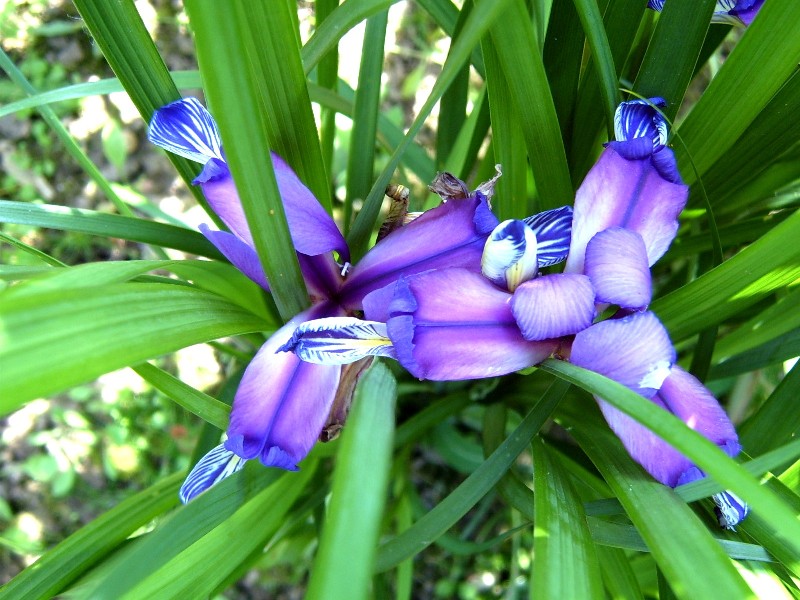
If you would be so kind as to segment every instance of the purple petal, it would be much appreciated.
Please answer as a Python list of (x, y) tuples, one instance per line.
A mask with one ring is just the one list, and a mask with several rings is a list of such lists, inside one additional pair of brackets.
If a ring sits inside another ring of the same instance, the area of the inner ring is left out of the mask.
[(648, 8), (653, 9), (651, 10), (659, 11), (663, 10), (663, 8), (665, 0), (649, 0), (648, 3)]
[(551, 274), (521, 284), (513, 295), (511, 305), (513, 314), (524, 338), (530, 341), (539, 341), (574, 334), (590, 326), (595, 315), (595, 293), (589, 278), (578, 274)]
[(186, 504), (200, 494), (243, 468), (246, 461), (224, 448), (224, 445), (220, 444), (207, 453), (193, 468), (179, 490), (179, 497), (182, 503)]
[(307, 256), (303, 254), (298, 254), (299, 263), (312, 303), (320, 302), (334, 297), (337, 293), (342, 284), (341, 269), (334, 260), (332, 254), (327, 253), (315, 256)]
[(628, 160), (635, 160), (648, 158), (654, 153), (652, 139), (639, 137), (623, 141), (612, 141), (607, 143), (605, 147), (612, 147), (619, 155)]
[(652, 155), (650, 160), (652, 164), (661, 177), (667, 181), (674, 184), (683, 185), (683, 181), (679, 171), (673, 150), (667, 147), (663, 147)]
[(269, 285), (257, 254), (253, 247), (247, 244), (238, 237), (230, 233), (210, 229), (206, 224), (201, 224), (199, 228), (202, 234), (241, 272), (264, 289), (269, 291)]
[(366, 295), (363, 300), (363, 305), (364, 315), (367, 320), (383, 322), (387, 322), (389, 318), (389, 306), (393, 298), (396, 282), (393, 282)]
[[(693, 376), (676, 366), (665, 380), (659, 392), (651, 400), (684, 421), (688, 426), (718, 445), (732, 457), (740, 452), (735, 429), (713, 395)], [(630, 417), (604, 402), (600, 402), (601, 409), (610, 426), (621, 440), (632, 457), (659, 481), (671, 487), (702, 477), (702, 472), (670, 445)]]
[(226, 163), (220, 160), (213, 159), (208, 162), (200, 175), (195, 179), (195, 183), (199, 184), (211, 208), (234, 234), (254, 249), (254, 244), (234, 182)]
[(312, 193), (300, 180), (288, 164), (275, 153), (271, 153), (274, 170), (283, 202), (289, 227), (296, 250), (301, 253), (311, 256), (337, 251), (342, 261), (350, 260), (349, 250), (343, 237), (332, 218), (320, 204)]
[(221, 139), (215, 122), (209, 113), (196, 98), (188, 97), (169, 104), (155, 111), (151, 120), (148, 131), (148, 139), (154, 144), (166, 150), (193, 161), (205, 164), (212, 158), (222, 159)]
[(652, 398), (661, 386), (676, 358), (674, 350), (666, 330), (654, 314), (650, 312), (645, 312), (618, 319), (610, 319), (594, 325), (576, 335), (573, 344), (570, 359), (574, 364), (601, 374), (648, 398)]
[(536, 234), (537, 244), (537, 256), (539, 269), (561, 262), (566, 259), (570, 245), (573, 210), (571, 206), (566, 206), (550, 210), (528, 217), (523, 220)]
[[(345, 261), (349, 259), (349, 251), (343, 237), (330, 216), (282, 159), (273, 153), (273, 164), (293, 243), (297, 251), (308, 256), (315, 256), (336, 250)], [(213, 210), (234, 233), (251, 246), (254, 244), (234, 182), (226, 163), (220, 160), (212, 159), (206, 165), (202, 173), (195, 180), (201, 187), (205, 196)]]
[(613, 227), (595, 235), (587, 246), (584, 270), (595, 289), (598, 302), (614, 304), (626, 308), (640, 309), (648, 305), (651, 298), (651, 279), (644, 242), (638, 233), (618, 227)]
[(671, 183), (660, 176), (649, 159), (637, 160), (626, 160), (611, 148), (606, 148), (578, 190), (576, 198), (570, 251), (565, 271), (570, 272), (583, 272), (586, 245), (596, 233), (617, 226), (635, 231), (642, 236), (647, 250), (648, 264), (652, 265), (665, 253), (678, 229), (677, 218), (686, 202), (688, 195), (688, 186)]
[(429, 270), (453, 267), (464, 267), (479, 273), (482, 252), (485, 241), (498, 222), (487, 206), (485, 200), (476, 197), (460, 200), (452, 200), (426, 212), (407, 225), (396, 229), (369, 251), (346, 278), (341, 295), (343, 305), (350, 309), (360, 309), (362, 300), (368, 293), (385, 286), (401, 277)]
[(389, 310), (390, 316), (387, 329), (400, 363), (417, 378), (437, 380), (460, 380), (503, 375), (541, 362), (555, 351), (558, 342), (527, 342), (522, 337), (510, 309), (510, 295), (495, 286), (481, 275), (465, 269), (456, 268), (430, 271), (399, 280)]
[(327, 419), (339, 380), (341, 367), (318, 365), (304, 362), (292, 353), (276, 351), (290, 339), (297, 325), (307, 320), (336, 314), (336, 309), (326, 303), (311, 308), (298, 315), (279, 330), (264, 344), (246, 370), (234, 400), (225, 448), (246, 459), (259, 458), (263, 464), (294, 470), (314, 445)]

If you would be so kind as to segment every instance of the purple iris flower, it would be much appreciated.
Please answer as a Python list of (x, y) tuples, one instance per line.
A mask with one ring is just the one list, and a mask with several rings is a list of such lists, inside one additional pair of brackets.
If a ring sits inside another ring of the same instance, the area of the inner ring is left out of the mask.
[[(365, 318), (385, 324), (394, 357), (416, 377), (439, 380), (477, 378), (502, 375), (536, 364), (552, 354), (613, 379), (670, 411), (733, 457), (741, 451), (735, 429), (714, 397), (697, 379), (676, 365), (676, 353), (666, 330), (654, 313), (646, 311), (651, 299), (650, 267), (664, 254), (677, 233), (679, 215), (688, 198), (688, 187), (681, 183), (671, 150), (666, 147), (666, 126), (649, 103), (638, 100), (620, 105), (616, 117), (616, 141), (609, 144), (577, 192), (571, 229), (560, 224), (557, 210), (535, 217), (533, 228), (520, 221), (501, 222), (486, 241), (481, 273), (463, 268), (440, 269), (401, 277), (396, 283), (368, 294), (363, 301)], [(597, 397), (605, 417), (632, 457), (659, 481), (673, 487), (704, 476), (690, 461), (646, 428)], [(341, 351), (343, 332), (332, 319), (324, 323), (310, 322), (299, 328), (285, 347), (314, 362), (324, 363)], [(548, 231), (557, 231), (558, 245), (569, 244), (565, 273), (540, 275), (536, 263), (537, 247)], [(722, 525), (733, 528), (747, 514), (747, 505), (729, 491), (714, 495)], [(596, 316), (612, 305), (617, 307), (611, 318), (596, 322)]]
[[(271, 156), (291, 235), (312, 306), (292, 319), (270, 337), (248, 365), (234, 399), (226, 441), (206, 455), (191, 472), (180, 492), (184, 502), (241, 468), (246, 460), (259, 459), (264, 465), (294, 470), (319, 438), (329, 419), (342, 412), (334, 403), (339, 387), (352, 389), (352, 376), (339, 365), (311, 364), (288, 352), (277, 352), (304, 322), (335, 317), (350, 318), (362, 309), (364, 297), (404, 276), (432, 269), (459, 266), (479, 272), (481, 252), (486, 238), (498, 222), (487, 203), (493, 192), (493, 181), (473, 193), (455, 194), (452, 200), (424, 213), (385, 237), (351, 269), (348, 246), (331, 217), (286, 163), (273, 152)], [(259, 260), (212, 116), (195, 98), (187, 98), (158, 109), (150, 124), (149, 137), (154, 144), (205, 165), (194, 183), (201, 187), (209, 205), (231, 231), (217, 231), (203, 225), (200, 231), (235, 267), (267, 291), (270, 287)], [(363, 355), (394, 354), (388, 338), (362, 350)], [(366, 326), (376, 338), (386, 329), (381, 323), (375, 328)], [(336, 264), (333, 251), (344, 264)]]
[[(749, 26), (766, 0), (717, 0), (715, 10), (712, 17), (712, 22), (743, 26)], [(648, 8), (657, 11), (662, 11), (666, 0), (649, 0), (648, 4)]]

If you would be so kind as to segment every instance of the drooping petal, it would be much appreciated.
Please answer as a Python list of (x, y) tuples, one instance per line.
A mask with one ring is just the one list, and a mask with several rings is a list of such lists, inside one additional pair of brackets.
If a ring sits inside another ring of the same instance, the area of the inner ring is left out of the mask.
[(538, 271), (536, 234), (521, 220), (506, 220), (497, 226), (491, 233), (486, 241), (481, 260), (481, 270), (484, 276), (500, 287), (512, 292), (523, 282), (532, 279)]
[(596, 233), (617, 226), (635, 231), (642, 236), (647, 250), (648, 264), (652, 266), (665, 252), (675, 236), (678, 226), (677, 218), (688, 199), (688, 186), (670, 183), (660, 175), (649, 159), (627, 160), (610, 148), (606, 148), (579, 188), (576, 197), (570, 251), (565, 270), (569, 272), (583, 272), (586, 245)]
[(595, 316), (595, 293), (589, 278), (578, 274), (551, 274), (523, 283), (514, 293), (511, 303), (512, 312), (524, 338), (530, 341), (540, 341), (577, 333), (590, 326)]
[(200, 186), (211, 208), (221, 219), (230, 230), (245, 243), (254, 248), (254, 243), (238, 194), (233, 178), (225, 162), (218, 159), (213, 159), (208, 162), (199, 176), (193, 182)]
[(206, 224), (201, 224), (199, 228), (202, 234), (241, 272), (264, 289), (269, 290), (269, 285), (257, 254), (253, 247), (247, 244), (234, 234), (210, 229)]
[(595, 289), (598, 302), (614, 304), (626, 308), (640, 309), (648, 305), (651, 298), (651, 278), (644, 241), (638, 233), (618, 227), (613, 227), (595, 235), (587, 245), (585, 264), (585, 271)]
[(395, 230), (367, 253), (346, 277), (340, 296), (342, 303), (347, 309), (360, 309), (364, 296), (395, 281), (400, 277), (433, 269), (452, 267), (463, 267), (479, 272), (484, 243), (488, 235), (498, 223), (497, 218), (492, 214), (484, 200), (475, 197), (446, 202), (428, 211), (407, 225)]
[(652, 312), (644, 312), (617, 319), (610, 319), (596, 324), (578, 333), (573, 343), (569, 362), (603, 375), (648, 398), (652, 398), (662, 385), (676, 359), (675, 351), (665, 328)]
[(565, 260), (569, 251), (573, 214), (572, 206), (565, 206), (556, 209), (548, 210), (526, 218), (522, 220), (535, 232), (537, 243), (537, 256), (539, 269), (556, 264)]
[(510, 295), (499, 289), (481, 275), (466, 269), (454, 268), (429, 271), (399, 280), (395, 287), (393, 299), (390, 304), (387, 330), (394, 345), (398, 360), (407, 370), (420, 379), (443, 380), (459, 380), (499, 376), (539, 363), (555, 351), (558, 342), (527, 342), (522, 337), (510, 309)]
[[(715, 443), (730, 456), (736, 456), (740, 449), (734, 428), (724, 411), (710, 392), (695, 377), (675, 365), (658, 392), (651, 400), (659, 406), (683, 420), (688, 426)], [(600, 407), (608, 423), (621, 440), (632, 457), (659, 481), (671, 487), (684, 484), (703, 477), (703, 473), (684, 456), (670, 445), (630, 417), (601, 400)]]
[(207, 453), (193, 468), (179, 490), (179, 497), (182, 503), (186, 504), (200, 494), (231, 475), (241, 470), (247, 461), (226, 449), (222, 443)]
[(659, 11), (663, 10), (663, 5), (664, 7), (665, 0), (649, 0), (648, 3), (648, 8), (653, 9), (651, 10)]
[(213, 158), (222, 159), (221, 139), (214, 119), (196, 98), (189, 97), (174, 102), (156, 110), (151, 120), (148, 131), (148, 139), (154, 144), (168, 151), (179, 155), (190, 160), (204, 164)]
[(288, 164), (279, 156), (273, 152), (271, 156), (278, 185), (283, 202), (289, 227), (296, 250), (303, 254), (314, 256), (334, 251), (338, 252), (342, 261), (348, 261), (350, 257), (348, 248), (344, 238), (333, 220), (311, 192), (300, 180)]
[(650, 157), (651, 163), (662, 178), (671, 183), (679, 185), (683, 184), (674, 153), (671, 148), (663, 147)]
[(338, 365), (349, 364), (370, 356), (380, 356), (395, 358), (394, 350), (388, 335), (385, 323), (363, 320), (352, 317), (328, 317), (305, 322), (295, 330), (290, 340), (280, 348), (278, 352), (293, 352), (306, 362), (325, 365)]
[(277, 352), (291, 337), (296, 327), (307, 320), (337, 314), (337, 309), (328, 302), (314, 306), (298, 315), (279, 330), (264, 344), (246, 369), (234, 400), (225, 448), (246, 459), (259, 458), (264, 465), (294, 470), (314, 445), (327, 418), (336, 393), (341, 367), (311, 364), (301, 360), (293, 353)]
[(638, 138), (644, 138), (652, 141), (651, 153), (666, 144), (668, 134), (666, 120), (655, 108), (666, 108), (666, 101), (658, 96), (647, 100), (636, 99), (620, 103), (615, 112), (614, 122), (615, 138), (617, 142), (624, 142)]

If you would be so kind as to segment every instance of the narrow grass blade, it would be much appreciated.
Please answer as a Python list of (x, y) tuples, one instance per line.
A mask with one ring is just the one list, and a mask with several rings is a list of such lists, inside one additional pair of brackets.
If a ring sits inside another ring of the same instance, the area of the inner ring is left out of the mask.
[(123, 239), (172, 248), (198, 255), (222, 259), (222, 255), (198, 232), (172, 225), (154, 222), (142, 219), (107, 214), (96, 211), (54, 205), (29, 203), (6, 200), (0, 200), (0, 222), (21, 224), (67, 231), (73, 231), (106, 237)]
[[(49, 291), (2, 302), (0, 360), (3, 365), (3, 376), (0, 380), (0, 413), (7, 414), (26, 401), (60, 391), (108, 372), (194, 344), (225, 336), (260, 330), (266, 325), (262, 319), (218, 296), (183, 286), (155, 284), (128, 283), (85, 289)], [(41, 362), (40, 356), (51, 356), (52, 360)]]
[(149, 363), (142, 363), (131, 367), (135, 372), (154, 387), (178, 404), (207, 422), (222, 430), (227, 429), (230, 406), (192, 387), (161, 369)]
[(796, 437), (800, 428), (800, 413), (797, 409), (796, 403), (800, 389), (800, 363), (797, 363), (786, 375), (778, 386), (757, 412), (740, 426), (740, 438), (744, 448), (751, 454), (758, 454), (767, 451), (788, 440)]
[(775, 291), (794, 283), (800, 275), (800, 247), (794, 242), (800, 235), (800, 211), (797, 211), (756, 242), (746, 248), (729, 260), (683, 287), (653, 302), (652, 309), (663, 321), (669, 330), (673, 340), (681, 340), (709, 326), (723, 321)]
[(335, 599), (352, 599), (367, 598), (387, 492), (391, 462), (396, 383), (389, 370), (382, 363), (376, 363), (363, 376), (356, 390), (352, 411), (342, 436), (333, 482), (327, 517), (308, 587), (306, 598)]
[(350, 149), (347, 165), (347, 179), (344, 224), (346, 234), (352, 217), (352, 205), (355, 200), (366, 198), (372, 183), (375, 158), (375, 143), (380, 102), (381, 80), (384, 58), (384, 48), (388, 19), (388, 10), (384, 10), (369, 18), (365, 28), (361, 62), (353, 112), (353, 124), (350, 137)]
[(699, 55), (706, 35), (715, 5), (715, 0), (694, 0), (690, 1), (666, 2), (651, 39), (634, 84), (634, 91), (644, 97), (663, 97), (667, 102), (665, 113), (669, 119), (673, 119), (677, 113), (686, 90), (694, 74)]
[[(247, 220), (254, 238), (256, 248), (281, 316), (287, 320), (307, 306), (308, 298), (287, 224), (270, 157), (271, 134), (275, 133), (266, 120), (275, 117), (279, 107), (271, 105), (257, 79), (262, 72), (253, 65), (250, 45), (250, 16), (241, 4), (228, 5), (210, 0), (193, 0), (185, 5), (195, 34), (198, 57), (210, 105), (219, 126), (228, 161)], [(280, 62), (297, 51), (294, 33), (290, 30), (280, 37), (263, 41), (271, 46), (281, 40), (287, 45), (272, 58)], [(275, 3), (276, 19), (289, 11), (286, 2)]]
[(585, 599), (589, 600), (603, 596), (601, 575), (594, 546), (580, 499), (570, 484), (569, 476), (550, 455), (542, 440), (534, 439), (532, 444), (534, 467), (535, 507), (534, 550), (536, 559), (533, 564), (531, 584), (531, 597)]
[(493, 208), (501, 221), (513, 218), (520, 219), (530, 214), (527, 185), (528, 160), (524, 136), (519, 125), (519, 115), (496, 51), (490, 37), (481, 42), (486, 70), (486, 83), (491, 121), (493, 160), (502, 167), (503, 175), (497, 182)]
[(96, 564), (104, 559), (138, 529), (169, 510), (178, 504), (178, 489), (185, 475), (178, 473), (165, 478), (139, 493), (132, 495), (110, 510), (80, 529), (41, 557), (2, 588), (3, 595), (9, 598), (24, 598), (28, 600), (42, 600), (54, 597), (64, 591), (68, 586)]
[(358, 259), (365, 251), (379, 212), (385, 190), (393, 173), (410, 143), (420, 130), (425, 120), (436, 103), (458, 74), (460, 68), (468, 58), (472, 50), (490, 26), (512, 0), (493, 0), (489, 2), (482, 0), (471, 12), (458, 39), (454, 41), (447, 59), (438, 78), (429, 96), (403, 139), (398, 146), (374, 184), (364, 204), (355, 221), (348, 237), (353, 258)]
[(543, 50), (543, 60), (564, 142), (568, 146), (572, 136), (573, 113), (577, 97), (585, 37), (580, 24), (580, 19), (573, 0), (554, 0)]
[[(65, 147), (67, 151), (96, 184), (101, 191), (122, 215), (132, 216), (133, 212), (116, 193), (109, 182), (83, 150), (79, 146), (52, 109), (46, 105), (41, 105), (36, 108), (42, 118), (53, 131)], [(0, 66), (15, 83), (29, 96), (35, 95), (36, 91), (24, 75), (13, 63), (5, 52), (0, 48)]]
[[(331, 173), (335, 138), (336, 134), (335, 110), (323, 106), (320, 116), (320, 146), (326, 173)], [(338, 47), (334, 46), (321, 59), (317, 68), (317, 82), (321, 88), (335, 92), (338, 84), (338, 72), (339, 58)], [(315, 25), (317, 30), (324, 21), (339, 5), (339, 0), (318, 0), (315, 5)]]
[(595, 0), (573, 0), (591, 52), (594, 66), (598, 72), (600, 84), (600, 90), (606, 115), (606, 119), (609, 129), (610, 136), (616, 108), (619, 103), (619, 96), (616, 71), (614, 60), (606, 33), (603, 24), (601, 13)]
[(456, 523), (461, 517), (492, 489), (548, 418), (569, 387), (558, 381), (550, 387), (510, 436), (463, 482), (451, 494), (404, 532), (383, 544), (379, 549), (375, 566), (375, 571), (380, 572), (392, 568), (424, 549)]
[[(558, 120), (532, 22), (529, 18), (525, 4), (522, 0), (513, 0), (500, 19), (493, 24), (490, 30), (492, 42), (496, 50), (510, 93), (516, 104), (520, 127), (523, 131), (538, 198), (537, 211), (555, 208), (562, 205), (574, 195)], [(495, 1), (480, 0), (479, 7)]]

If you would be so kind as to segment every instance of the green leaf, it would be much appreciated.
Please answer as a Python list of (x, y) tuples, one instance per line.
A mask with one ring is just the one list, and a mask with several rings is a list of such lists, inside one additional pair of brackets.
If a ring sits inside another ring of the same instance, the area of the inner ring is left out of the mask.
[(73, 582), (96, 564), (104, 559), (138, 529), (178, 504), (178, 488), (185, 475), (178, 473), (165, 478), (141, 492), (130, 496), (115, 507), (94, 520), (63, 541), (18, 575), (2, 588), (3, 595), (9, 598), (24, 598), (28, 600), (49, 599), (62, 592)]
[(144, 363), (131, 367), (137, 374), (168, 397), (205, 421), (224, 431), (227, 427), (230, 409), (228, 405), (192, 387), (176, 378), (165, 371), (149, 363)]
[(380, 102), (381, 80), (384, 58), (384, 48), (388, 18), (388, 10), (384, 10), (368, 19), (365, 29), (361, 61), (353, 111), (353, 125), (351, 130), (347, 172), (346, 200), (344, 221), (346, 233), (349, 228), (352, 215), (352, 205), (355, 200), (366, 198), (372, 182), (375, 157), (375, 143)]
[(634, 84), (634, 91), (644, 97), (662, 97), (668, 102), (664, 112), (670, 120), (674, 119), (682, 102), (686, 90), (693, 76), (715, 6), (715, 0), (679, 0), (675, 2), (666, 2), (651, 39)]
[(534, 551), (536, 559), (533, 564), (531, 586), (531, 597), (582, 599), (593, 599), (603, 596), (601, 575), (594, 546), (580, 499), (570, 484), (568, 475), (550, 455), (542, 440), (537, 438), (533, 442), (535, 506)]
[(191, 345), (225, 336), (255, 331), (266, 327), (263, 320), (218, 296), (184, 286), (136, 283), (126, 283), (94, 288), (48, 291), (3, 301), (0, 316), (0, 354), (4, 375), (0, 380), (0, 414), (6, 414), (28, 400), (54, 393), (95, 378), (101, 374)]
[(377, 573), (394, 567), (423, 550), (451, 527), (484, 496), (489, 492), (511, 466), (516, 458), (529, 443), (531, 439), (546, 421), (568, 388), (564, 383), (554, 382), (510, 436), (463, 482), (448, 496), (416, 522), (412, 527), (380, 546), (375, 566)]
[(797, 409), (797, 399), (800, 392), (800, 363), (796, 363), (756, 413), (743, 423), (739, 429), (741, 442), (750, 454), (760, 454), (796, 437), (800, 428), (800, 413)]
[[(565, 200), (574, 196), (557, 115), (535, 33), (524, 2), (520, 0), (512, 0), (510, 5), (490, 28), (492, 42), (496, 50), (511, 95), (515, 102), (519, 119), (518, 127), (522, 128), (539, 201), (534, 210), (540, 211), (564, 205)], [(488, 4), (498, 4), (493, 1), (482, 0), (476, 5), (480, 8)]]
[(327, 517), (309, 582), (306, 598), (349, 599), (367, 598), (386, 496), (391, 462), (396, 384), (389, 370), (380, 363), (375, 363), (363, 376), (356, 389), (353, 405), (339, 448)]
[(800, 4), (794, 0), (770, 0), (760, 10), (758, 16), (745, 33), (678, 130), (684, 145), (679, 145), (676, 150), (680, 170), (688, 184), (693, 183), (696, 177), (692, 165), (701, 176), (731, 149), (741, 135), (795, 70), (800, 59), (800, 36), (796, 36), (796, 25), (800, 20)]
[(53, 205), (0, 200), (0, 221), (4, 222), (78, 232), (113, 238), (118, 238), (171, 248), (198, 255), (222, 259), (222, 256), (199, 232), (176, 226), (135, 218), (107, 214), (96, 211)]
[[(281, 316), (287, 320), (308, 306), (308, 297), (288, 227), (270, 156), (270, 148), (290, 126), (290, 117), (296, 112), (285, 105), (290, 101), (302, 103), (302, 91), (306, 92), (306, 107), (310, 112), (304, 80), (296, 80), (303, 73), (290, 69), (265, 70), (264, 62), (300, 64), (292, 17), (285, 2), (275, 3), (272, 17), (267, 18), (260, 12), (251, 13), (241, 4), (224, 4), (211, 0), (192, 0), (186, 6), (195, 35), (198, 57), (210, 106), (219, 126), (226, 155), (256, 248)], [(272, 53), (269, 60), (260, 53), (253, 57), (254, 39), (251, 27), (256, 22), (263, 27), (263, 38), (258, 42)], [(271, 94), (267, 90), (273, 86), (282, 88)], [(315, 140), (317, 156), (321, 165), (319, 146)], [(304, 130), (301, 122), (297, 127)]]
[(800, 246), (794, 242), (800, 235), (800, 210), (775, 227), (771, 231), (726, 262), (679, 289), (653, 302), (652, 309), (662, 320), (669, 330), (673, 340), (681, 340), (713, 324), (719, 323), (761, 300), (768, 294), (794, 283), (800, 275)]

